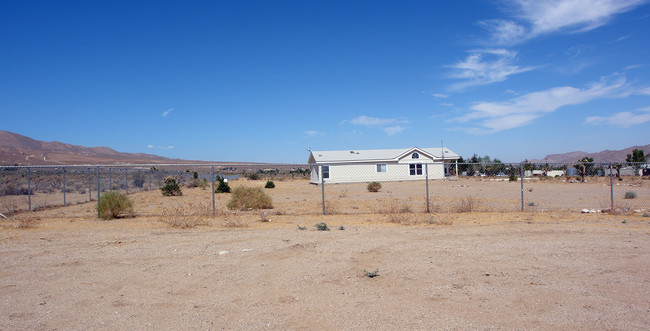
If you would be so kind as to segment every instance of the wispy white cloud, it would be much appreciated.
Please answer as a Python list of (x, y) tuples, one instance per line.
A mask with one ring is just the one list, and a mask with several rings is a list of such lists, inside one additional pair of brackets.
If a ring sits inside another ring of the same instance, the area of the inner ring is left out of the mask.
[(352, 119), (350, 122), (352, 124), (366, 126), (385, 126), (389, 125), (409, 123), (408, 120), (388, 118), (377, 118), (363, 115)]
[(627, 39), (633, 35), (629, 34), (627, 35), (622, 36), (618, 38), (613, 42), (619, 42)]
[[(364, 126), (368, 127), (372, 127), (381, 128), (383, 132), (390, 136), (403, 132), (406, 128), (401, 125), (410, 123), (411, 122), (405, 119), (385, 118), (379, 118), (371, 117), (363, 115), (364, 116), (359, 116), (349, 121), (351, 124)], [(345, 123), (346, 121), (341, 122)]]
[(303, 132), (307, 138), (317, 137), (325, 135), (325, 133), (319, 131), (313, 130), (308, 130)]
[(149, 144), (151, 145), (147, 145), (148, 148), (153, 149), (167, 150), (174, 149), (174, 147), (173, 145), (165, 146), (157, 146), (153, 145)]
[(541, 91), (528, 93), (503, 102), (477, 102), (472, 105), (468, 113), (450, 120), (465, 123), (470, 123), (475, 127), (460, 127), (456, 129), (475, 134), (487, 134), (515, 128), (526, 125), (543, 116), (566, 106), (576, 105), (603, 98), (620, 98), (635, 94), (642, 94), (645, 90), (632, 87), (626, 83), (626, 78), (616, 74), (608, 77), (604, 77), (599, 81), (591, 84), (585, 88), (579, 88), (568, 86), (556, 87)]
[(451, 85), (452, 92), (472, 86), (489, 84), (506, 80), (509, 76), (521, 73), (535, 69), (535, 67), (521, 67), (515, 64), (518, 52), (504, 49), (477, 49), (469, 51), (471, 53), (465, 59), (449, 66), (452, 70), (449, 74), (451, 78), (463, 80), (462, 82)]
[(168, 116), (174, 109), (175, 108), (169, 108), (169, 109), (162, 113), (161, 116), (164, 117)]
[(648, 1), (646, 0), (552, 0), (548, 1), (530, 0), (513, 0), (508, 2), (509, 11), (513, 12), (516, 20), (486, 20), (478, 23), (490, 32), (492, 41), (503, 45), (514, 44), (542, 35), (560, 32), (576, 33), (589, 31), (606, 24), (616, 15), (629, 11)]
[(643, 65), (639, 64), (635, 64), (627, 66), (623, 69), (625, 70), (628, 71), (626, 70), (631, 70), (643, 67)]
[(392, 136), (401, 133), (404, 129), (403, 127), (399, 125), (394, 125), (396, 126), (392, 126), (384, 128), (383, 130), (387, 135)]
[(645, 123), (650, 121), (650, 107), (644, 107), (637, 110), (633, 112), (622, 112), (616, 113), (610, 116), (600, 117), (602, 116), (594, 116), (586, 118), (585, 123), (592, 124), (608, 124), (616, 126), (623, 128), (627, 128), (633, 125), (637, 125)]
[(431, 95), (434, 97), (437, 98), (447, 98), (450, 96), (447, 94), (435, 93)]

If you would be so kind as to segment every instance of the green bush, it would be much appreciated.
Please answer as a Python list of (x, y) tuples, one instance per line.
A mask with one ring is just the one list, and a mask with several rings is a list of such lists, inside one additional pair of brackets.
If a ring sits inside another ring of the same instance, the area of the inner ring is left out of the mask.
[(215, 188), (215, 193), (230, 193), (231, 191), (231, 189), (229, 185), (221, 176), (217, 177), (218, 183), (216, 190)]
[(637, 198), (637, 193), (633, 191), (627, 191), (625, 194), (625, 199), (633, 199)]
[(275, 186), (274, 182), (269, 180), (266, 184), (265, 187), (266, 188), (268, 189), (275, 188)]
[(176, 181), (173, 177), (169, 176), (164, 179), (164, 181), (165, 185), (161, 188), (162, 194), (164, 196), (182, 196), (182, 192), (179, 186), (176, 182)]
[(248, 177), (249, 180), (259, 180), (260, 178), (260, 176), (256, 173), (252, 173), (254, 174), (250, 174)]
[(100, 198), (97, 208), (99, 212), (99, 216), (103, 219), (112, 219), (129, 216), (133, 214), (133, 204), (131, 200), (125, 195), (115, 191), (111, 191), (103, 194)]
[(510, 174), (509, 179), (509, 181), (517, 181), (517, 176), (514, 174)]
[(381, 184), (378, 182), (372, 182), (367, 185), (367, 190), (370, 192), (378, 192), (381, 188)]
[(330, 229), (326, 223), (322, 222), (315, 225), (316, 229), (319, 231), (330, 231)]
[(233, 189), (231, 200), (228, 202), (227, 207), (232, 210), (255, 209), (273, 209), (272, 200), (261, 188), (241, 187)]

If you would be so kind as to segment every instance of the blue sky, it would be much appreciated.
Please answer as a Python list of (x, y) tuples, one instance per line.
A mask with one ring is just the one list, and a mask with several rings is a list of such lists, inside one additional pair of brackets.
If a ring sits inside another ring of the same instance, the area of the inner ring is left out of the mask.
[(308, 160), (307, 148), (329, 150), (436, 147), (442, 144), (465, 157), (476, 153), (511, 162), (578, 150), (592, 152), (650, 144), (650, 4), (646, 0), (464, 1), (0, 1), (0, 110), (3, 116), (0, 128), (37, 139), (89, 146), (107, 146), (123, 152), (141, 152), (192, 160), (302, 163)]

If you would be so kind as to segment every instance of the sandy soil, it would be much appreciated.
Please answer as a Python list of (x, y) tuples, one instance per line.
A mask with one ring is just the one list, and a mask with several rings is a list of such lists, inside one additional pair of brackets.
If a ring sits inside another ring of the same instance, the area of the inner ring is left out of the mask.
[[(331, 215), (270, 215), (271, 222), (259, 222), (257, 214), (231, 215), (221, 214), (216, 217), (192, 216), (187, 220), (202, 220), (206, 225), (188, 229), (172, 228), (168, 223), (170, 216), (150, 216), (107, 221), (75, 216), (86, 210), (92, 214), (92, 207), (80, 205), (0, 220), (0, 329), (403, 329), (478, 328), (535, 329), (650, 329), (650, 218), (639, 215), (618, 215), (528, 212), (516, 213), (407, 214), (407, 218), (443, 221), (451, 226), (429, 221), (407, 226), (390, 222), (390, 214)], [(316, 231), (314, 224), (326, 221), (332, 231)], [(378, 277), (369, 278), (364, 271), (378, 271)]]
[[(326, 212), (332, 214), (357, 214), (380, 213), (406, 209), (415, 212), (426, 212), (426, 181), (410, 182), (385, 182), (378, 193), (367, 192), (366, 183), (325, 185)], [(429, 182), (429, 196), (430, 210), (436, 212), (456, 212), (462, 208), (465, 201), (469, 199), (474, 203), (473, 211), (498, 211), (505, 212), (520, 211), (522, 190), (520, 182), (509, 182), (503, 178), (463, 178), (459, 180), (438, 180)], [(578, 212), (583, 209), (610, 209), (612, 191), (609, 178), (589, 178), (587, 183), (568, 182), (563, 178), (542, 180), (532, 179), (524, 182), (524, 210), (532, 212)], [(165, 198), (157, 188), (147, 192), (130, 190), (129, 195), (135, 202), (136, 214), (141, 215), (160, 215), (165, 209), (174, 208), (185, 213), (201, 213), (212, 208), (212, 195), (210, 189), (192, 188), (183, 188), (183, 197)], [(307, 180), (275, 180), (276, 188), (267, 191), (273, 199), (274, 209), (270, 212), (278, 214), (305, 215), (322, 214), (322, 204), (321, 187), (309, 184)], [(642, 179), (629, 177), (620, 182), (615, 181), (613, 192), (615, 209), (650, 212), (650, 181), (646, 178)], [(92, 217), (95, 213), (93, 204), (82, 204), (88, 201), (89, 194), (67, 193), (66, 202), (70, 204), (83, 203), (63, 214), (86, 217)], [(0, 213), (29, 209), (27, 196), (0, 196)], [(49, 194), (39, 192), (31, 198), (32, 208), (61, 205), (64, 197), (60, 192)], [(250, 181), (241, 179), (229, 183), (232, 188), (239, 186), (252, 186), (263, 187), (266, 181)], [(230, 198), (228, 194), (217, 194), (215, 200), (218, 211), (225, 212), (225, 205)], [(635, 199), (624, 199), (627, 191), (635, 192), (639, 196)], [(89, 196), (96, 200), (96, 191), (92, 191)]]

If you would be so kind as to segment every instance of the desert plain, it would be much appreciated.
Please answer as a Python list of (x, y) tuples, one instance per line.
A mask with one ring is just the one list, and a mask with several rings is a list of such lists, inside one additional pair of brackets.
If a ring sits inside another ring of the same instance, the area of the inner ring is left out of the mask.
[[(522, 211), (494, 211), (486, 201), (473, 211), (455, 213), (452, 200), (437, 199), (434, 213), (426, 213), (418, 207), (389, 206), (358, 188), (343, 185), (331, 193), (335, 210), (329, 215), (321, 215), (320, 187), (287, 181), (270, 190), (276, 208), (263, 211), (231, 211), (226, 209), (227, 195), (216, 195), (217, 213), (211, 214), (211, 190), (183, 188), (183, 197), (161, 197), (158, 190), (131, 194), (136, 216), (106, 221), (98, 219), (92, 202), (15, 214), (0, 221), (0, 329), (456, 329), (609, 329), (648, 330), (650, 326), (650, 221), (643, 213), (630, 212), (585, 214), (566, 208), (543, 208), (545, 187), (535, 187), (537, 205)], [(486, 190), (479, 182), (449, 182), (447, 192), (458, 190), (458, 198), (466, 197), (466, 186)], [(607, 203), (599, 196), (576, 199), (587, 208)], [(634, 208), (647, 207), (647, 187), (638, 186), (639, 197)], [(317, 223), (326, 223), (330, 231), (317, 231)], [(231, 185), (261, 185), (240, 180)], [(380, 204), (385, 208), (370, 208), (364, 204)], [(382, 192), (394, 191), (388, 184)]]

